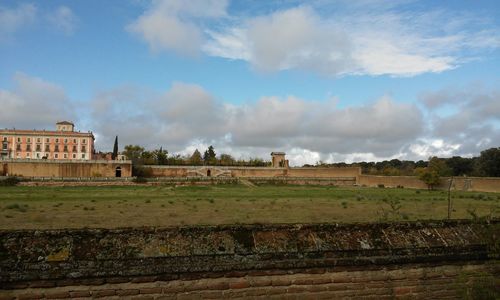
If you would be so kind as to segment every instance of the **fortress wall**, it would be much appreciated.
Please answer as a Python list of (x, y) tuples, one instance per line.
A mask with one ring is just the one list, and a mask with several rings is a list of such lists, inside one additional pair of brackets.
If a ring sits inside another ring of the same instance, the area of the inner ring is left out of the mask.
[[(359, 184), (371, 187), (376, 187), (380, 184), (382, 184), (386, 187), (398, 187), (423, 189), (427, 189), (427, 185), (415, 176), (384, 176), (364, 175), (360, 175), (359, 180)], [(453, 190), (468, 191), (493, 192), (500, 192), (500, 178), (476, 177), (454, 177), (452, 188)], [(436, 188), (443, 189), (448, 189), (448, 183), (450, 178), (442, 178), (442, 183)]]
[(176, 177), (199, 176), (206, 176), (207, 170), (211, 169), (211, 176), (215, 177), (219, 175), (223, 176), (240, 177), (291, 177), (314, 178), (352, 177), (356, 178), (360, 175), (361, 169), (358, 167), (332, 168), (283, 168), (261, 167), (236, 167), (214, 166), (145, 166), (151, 168), (154, 177)]
[(207, 226), (189, 227), (60, 230), (30, 230), (0, 231), (0, 299), (100, 297), (168, 297), (180, 299), (207, 298), (317, 298), (335, 299), (341, 297), (358, 298), (374, 296), (378, 299), (391, 299), (397, 297), (436, 299), (446, 297), (457, 298), (473, 291), (494, 293), (499, 283), (500, 268), (496, 235), (500, 231), (498, 219), (487, 223), (475, 223), (468, 221), (391, 223), (383, 224), (315, 224)]
[(415, 176), (386, 176), (364, 175), (359, 175), (359, 184), (364, 185), (370, 187), (376, 187), (380, 185), (384, 185), (386, 187), (398, 187), (398, 186), (406, 188), (427, 189), (427, 185)]
[(453, 181), (454, 183), (453, 187), (457, 190), (479, 191), (484, 192), (500, 192), (500, 178), (476, 177), (454, 177)]
[(187, 167), (177, 168), (170, 168), (155, 166), (145, 166), (145, 168), (148, 168), (152, 170), (152, 176), (155, 177), (187, 177), (188, 175), (188, 169)]
[(310, 177), (315, 178), (322, 177), (320, 178), (342, 177), (353, 177), (358, 178), (361, 173), (361, 168), (357, 167), (342, 167), (340, 168), (290, 168), (288, 171), (288, 176), (293, 177)]
[(241, 177), (245, 178), (252, 177), (281, 177), (286, 176), (286, 169), (284, 168), (270, 168), (272, 167), (264, 168), (248, 168), (243, 167), (239, 168), (230, 168), (231, 176), (236, 177)]
[(66, 162), (58, 161), (43, 160), (39, 161), (19, 160), (12, 160), (8, 161), (0, 161), (4, 173), (6, 174), (27, 177), (111, 177), (115, 177), (115, 173), (116, 167), (121, 167), (121, 177), (130, 177), (132, 169), (131, 163), (126, 161), (115, 162), (105, 161), (64, 161)]

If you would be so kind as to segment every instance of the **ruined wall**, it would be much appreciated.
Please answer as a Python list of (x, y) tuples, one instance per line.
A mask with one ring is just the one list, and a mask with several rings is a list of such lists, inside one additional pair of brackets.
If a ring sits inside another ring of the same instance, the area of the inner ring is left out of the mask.
[(111, 296), (130, 297), (134, 295), (153, 296), (168, 296), (180, 299), (200, 298), (271, 297), (361, 297), (371, 295), (389, 299), (395, 296), (429, 298), (457, 296), (476, 281), (488, 284), (483, 289), (494, 293), (500, 273), (498, 262), (499, 220), (494, 220), (488, 223), (474, 223), (466, 221), (386, 224), (330, 224), (258, 225), (163, 228), (0, 231), (0, 295), (1, 299), (36, 297), (96, 297)]
[(47, 160), (41, 160), (37, 161), (29, 160), (12, 160), (8, 161), (0, 161), (3, 166), (4, 174), (27, 177), (115, 177), (115, 172), (117, 167), (121, 167), (121, 177), (131, 177), (132, 164), (128, 161), (113, 162), (111, 161), (64, 161), (66, 162)]
[[(364, 175), (360, 175), (358, 184), (370, 187), (376, 187), (382, 183), (385, 187), (398, 187), (423, 189), (427, 189), (427, 185), (420, 180), (415, 176), (384, 176)], [(468, 191), (495, 192), (500, 192), (500, 178), (476, 177), (454, 177), (452, 188), (453, 190)], [(450, 178), (443, 178), (441, 185), (437, 186), (438, 189), (448, 189), (448, 183)]]

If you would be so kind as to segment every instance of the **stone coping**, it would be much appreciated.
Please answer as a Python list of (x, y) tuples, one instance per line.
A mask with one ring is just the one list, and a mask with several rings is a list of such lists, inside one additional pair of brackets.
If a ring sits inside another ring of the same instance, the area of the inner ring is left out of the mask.
[(343, 266), (364, 266), (419, 263), (498, 260), (500, 220), (496, 219), (488, 222), (474, 222), (465, 220), (387, 223), (325, 224), (271, 224), (170, 227), (153, 227), (106, 229), (15, 230), (0, 230), (0, 283), (33, 280), (55, 280), (120, 276), (155, 276), (161, 274), (170, 274), (200, 272), (222, 272), (275, 269), (328, 268)]

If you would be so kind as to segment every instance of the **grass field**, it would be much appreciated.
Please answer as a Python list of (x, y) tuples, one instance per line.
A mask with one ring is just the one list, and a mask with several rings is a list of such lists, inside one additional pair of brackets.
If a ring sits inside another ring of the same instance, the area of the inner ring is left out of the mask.
[[(22, 229), (102, 227), (108, 228), (132, 226), (163, 226), (201, 224), (268, 223), (325, 222), (366, 222), (433, 219), (444, 219), (447, 215), (447, 194), (442, 191), (373, 188), (302, 186), (267, 186), (249, 187), (241, 185), (222, 185), (218, 186), (153, 186), (75, 187), (0, 187), (0, 229)], [(500, 211), (500, 193), (452, 192), (453, 208), (452, 218), (499, 217)]]

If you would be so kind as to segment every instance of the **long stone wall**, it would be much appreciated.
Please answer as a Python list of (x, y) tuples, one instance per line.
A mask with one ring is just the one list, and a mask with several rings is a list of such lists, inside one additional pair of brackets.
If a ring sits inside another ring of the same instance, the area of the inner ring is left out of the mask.
[(132, 172), (132, 166), (130, 161), (70, 161), (48, 160), (0, 160), (0, 175), (4, 175), (28, 177), (67, 177), (71, 178), (86, 177), (116, 177), (116, 170), (119, 166), (121, 170), (121, 177), (130, 177)]
[(283, 168), (261, 167), (236, 167), (214, 166), (145, 166), (150, 168), (154, 177), (239, 177), (243, 178), (252, 177), (286, 177), (319, 178), (351, 177), (357, 180), (362, 170), (358, 167), (332, 168)]
[(498, 262), (500, 221), (494, 220), (488, 223), (473, 223), (469, 221), (379, 224), (326, 224), (260, 225), (166, 228), (156, 228), (0, 231), (0, 299), (39, 297), (131, 297), (135, 295), (147, 297), (169, 297), (173, 299), (256, 297), (264, 299), (275, 297), (322, 297), (329, 298), (374, 296), (387, 299), (399, 296), (424, 298), (453, 297), (474, 288), (475, 282), (491, 293), (495, 293), (500, 273)]
[[(358, 184), (370, 187), (376, 187), (383, 184), (386, 187), (398, 187), (422, 189), (426, 189), (427, 185), (420, 180), (415, 176), (384, 176), (364, 175), (360, 175)], [(495, 192), (500, 192), (500, 178), (476, 177), (454, 177), (452, 187), (453, 190), (466, 191)], [(436, 188), (447, 189), (450, 178), (446, 177), (441, 180), (442, 183)]]

